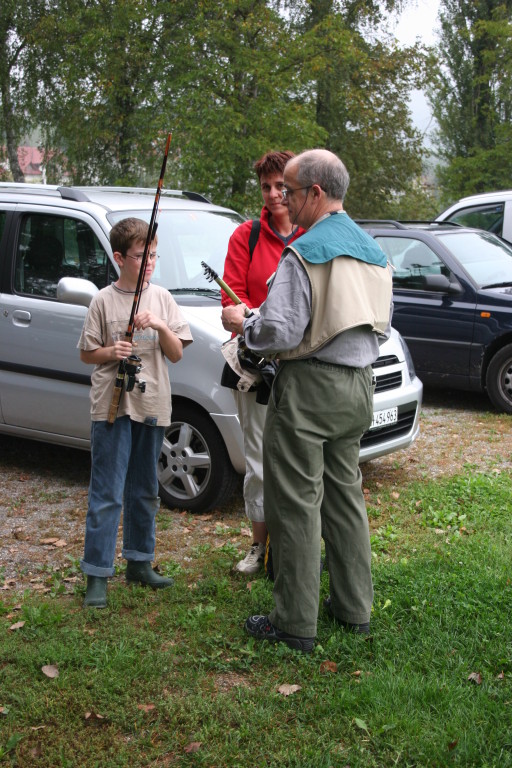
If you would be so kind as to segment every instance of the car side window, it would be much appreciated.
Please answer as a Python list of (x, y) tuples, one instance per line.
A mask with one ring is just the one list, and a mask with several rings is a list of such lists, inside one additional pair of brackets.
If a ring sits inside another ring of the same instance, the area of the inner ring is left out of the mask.
[(470, 206), (460, 210), (450, 216), (447, 220), (465, 227), (480, 228), (501, 236), (503, 231), (504, 209), (504, 203), (492, 203), (494, 204)]
[(70, 217), (45, 214), (31, 213), (23, 216), (21, 224), (16, 255), (14, 289), (19, 293), (51, 298), (56, 298), (58, 281), (65, 276), (81, 277), (92, 281), (99, 289), (107, 285), (109, 258), (93, 230), (84, 221)]
[(442, 274), (449, 277), (449, 270), (436, 253), (425, 243), (413, 238), (379, 237), (375, 238), (386, 254), (394, 269), (393, 276), (393, 283), (396, 288), (425, 289), (425, 275)]

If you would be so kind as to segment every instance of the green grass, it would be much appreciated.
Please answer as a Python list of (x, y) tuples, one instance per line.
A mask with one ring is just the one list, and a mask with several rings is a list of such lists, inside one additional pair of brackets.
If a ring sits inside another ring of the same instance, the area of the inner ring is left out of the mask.
[[(236, 548), (229, 542), (217, 549), (196, 536), (187, 570), (168, 560), (161, 569), (175, 576), (174, 588), (157, 592), (126, 586), (121, 571), (109, 588), (109, 607), (106, 611), (82, 610), (83, 588), (81, 582), (73, 596), (60, 593), (58, 581), (49, 574), (50, 594), (4, 595), (0, 606), (0, 765), (54, 768), (161, 768), (165, 766), (355, 768), (471, 766), (489, 768), (512, 766), (512, 479), (506, 473), (472, 474), (469, 468), (464, 475), (433, 483), (419, 482), (397, 492), (379, 487), (379, 506), (368, 505), (372, 531), (375, 596), (370, 639), (345, 633), (320, 610), (317, 644), (310, 656), (255, 641), (244, 635), (243, 622), (250, 613), (268, 612), (272, 605), (272, 585), (261, 576), (250, 583), (231, 572)], [(51, 680), (40, 671), (44, 665), (57, 665), (60, 676)], [(288, 697), (277, 691), (283, 683), (301, 687)], [(322, 598), (328, 593), (328, 574), (322, 574)], [(10, 629), (16, 622), (25, 622), (20, 629)]]

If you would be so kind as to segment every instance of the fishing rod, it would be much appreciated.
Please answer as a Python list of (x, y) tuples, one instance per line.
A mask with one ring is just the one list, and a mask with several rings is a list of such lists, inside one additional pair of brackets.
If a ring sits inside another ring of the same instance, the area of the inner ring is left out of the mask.
[[(144, 277), (151, 245), (155, 238), (157, 227), (157, 217), (163, 182), (171, 140), (172, 134), (168, 133), (165, 147), (163, 160), (157, 187), (150, 221), (147, 234), (131, 311), (127, 329), (125, 333), (125, 340), (131, 342), (133, 337), (134, 325), (134, 319), (138, 311), (144, 283)], [(112, 425), (116, 419), (125, 382), (127, 379), (127, 392), (134, 388), (135, 376), (141, 369), (141, 358), (135, 354), (120, 361), (114, 384), (112, 398), (108, 413), (107, 422)], [(139, 385), (143, 393), (145, 386), (142, 381)]]

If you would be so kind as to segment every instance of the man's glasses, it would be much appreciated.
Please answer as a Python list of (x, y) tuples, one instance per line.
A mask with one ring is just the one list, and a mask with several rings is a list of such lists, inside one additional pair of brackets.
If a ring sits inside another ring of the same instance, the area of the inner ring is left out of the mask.
[[(133, 255), (126, 254), (128, 257), (136, 261), (140, 264), (142, 262), (143, 254)], [(160, 257), (158, 253), (154, 252), (155, 253), (149, 253), (148, 256), (148, 261), (155, 261), (159, 259)]]
[(313, 186), (311, 185), (293, 189), (285, 187), (283, 187), (282, 191), (283, 199), (286, 199), (290, 197), (296, 192), (300, 190), (308, 190)]

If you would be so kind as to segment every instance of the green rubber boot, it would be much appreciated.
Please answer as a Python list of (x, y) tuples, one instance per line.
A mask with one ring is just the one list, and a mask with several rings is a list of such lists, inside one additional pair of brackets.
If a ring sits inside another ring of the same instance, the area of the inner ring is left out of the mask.
[(159, 589), (168, 587), (174, 584), (173, 579), (161, 576), (152, 568), (150, 561), (127, 561), (126, 576), (127, 583), (137, 583), (144, 586), (149, 586), (154, 589)]
[(83, 605), (86, 607), (105, 608), (107, 605), (107, 577), (101, 577), (89, 575), (87, 577), (87, 586), (86, 593)]

